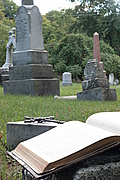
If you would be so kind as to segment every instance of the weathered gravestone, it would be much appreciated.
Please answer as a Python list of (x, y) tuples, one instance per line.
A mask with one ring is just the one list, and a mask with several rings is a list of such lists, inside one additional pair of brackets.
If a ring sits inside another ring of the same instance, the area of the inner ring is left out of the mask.
[(4, 83), (4, 93), (16, 94), (37, 95), (58, 95), (60, 94), (59, 85), (59, 80), (53, 78), (53, 69), (52, 65), (48, 64), (48, 55), (46, 51), (44, 49), (44, 45), (42, 31), (42, 17), (37, 7), (33, 5), (33, 1), (25, 0), (23, 0), (22, 3), (23, 6), (19, 7), (16, 17), (16, 50), (13, 54), (13, 67), (10, 67), (9, 74), (9, 81), (5, 82)]
[(72, 85), (72, 81), (71, 74), (70, 72), (64, 72), (62, 76), (62, 80), (63, 80), (61, 85), (64, 86), (68, 86)]
[(109, 75), (109, 85), (113, 86), (114, 84), (114, 74), (112, 73), (110, 74)]
[(115, 85), (116, 87), (119, 83), (119, 80), (117, 78), (115, 81), (114, 76), (114, 74), (112, 73), (110, 74), (109, 75), (109, 85), (111, 86)]
[(82, 82), (82, 86), (83, 92), (77, 93), (77, 99), (80, 100), (90, 100), (94, 101), (97, 100), (104, 101), (117, 100), (116, 90), (114, 89), (110, 89), (109, 87), (109, 83), (107, 79), (104, 75), (103, 69), (99, 62), (97, 60), (93, 59), (94, 60), (89, 60), (86, 65), (84, 71), (85, 81)]

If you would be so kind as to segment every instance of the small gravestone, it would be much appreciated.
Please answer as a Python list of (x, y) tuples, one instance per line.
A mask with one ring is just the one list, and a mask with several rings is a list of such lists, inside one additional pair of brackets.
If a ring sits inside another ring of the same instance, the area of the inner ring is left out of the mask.
[(61, 85), (64, 86), (68, 86), (72, 85), (72, 81), (71, 74), (70, 72), (64, 72), (62, 76), (62, 78), (63, 80)]
[(22, 0), (22, 6), (18, 8), (18, 10), (16, 16), (16, 50), (13, 54), (13, 67), (10, 67), (9, 72), (9, 81), (4, 82), (4, 93), (15, 94), (37, 95), (58, 95), (60, 94), (59, 85), (59, 80), (54, 78), (53, 77), (53, 67), (48, 62), (48, 56), (47, 51), (44, 50), (44, 44), (42, 32), (42, 17), (39, 11), (38, 7), (33, 5), (33, 0)]
[(109, 85), (113, 86), (114, 84), (114, 74), (112, 73), (110, 74), (109, 75)]

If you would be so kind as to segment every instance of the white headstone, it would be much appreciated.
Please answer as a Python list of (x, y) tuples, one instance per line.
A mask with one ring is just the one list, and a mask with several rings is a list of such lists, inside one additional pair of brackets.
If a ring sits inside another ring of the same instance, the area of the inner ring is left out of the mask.
[(110, 74), (109, 75), (109, 84), (112, 86), (114, 83), (114, 74), (112, 73)]
[(68, 84), (68, 86), (72, 85), (72, 81), (71, 74), (70, 72), (64, 72), (62, 76), (62, 80), (63, 80), (61, 85), (63, 86), (67, 86)]

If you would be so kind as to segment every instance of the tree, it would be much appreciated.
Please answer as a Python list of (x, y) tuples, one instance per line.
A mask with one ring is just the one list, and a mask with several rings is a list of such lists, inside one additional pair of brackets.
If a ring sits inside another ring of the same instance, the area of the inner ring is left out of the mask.
[(103, 39), (104, 41), (115, 49), (118, 55), (119, 54), (120, 56), (120, 29), (119, 31), (120, 23), (120, 4), (116, 4), (116, 1), (114, 0), (109, 0), (111, 1), (105, 0), (80, 0), (80, 5), (76, 6), (73, 12), (73, 15), (77, 17), (75, 22), (71, 25), (71, 29), (72, 29), (74, 33), (83, 33), (91, 37), (93, 36), (94, 32), (98, 32), (100, 36), (100, 39)]
[(13, 1), (14, 0), (0, 0), (0, 4), (2, 4), (2, 8), (4, 5), (4, 9), (2, 9), (3, 12), (6, 18), (7, 16), (11, 21), (11, 19), (14, 20), (15, 18), (18, 7)]

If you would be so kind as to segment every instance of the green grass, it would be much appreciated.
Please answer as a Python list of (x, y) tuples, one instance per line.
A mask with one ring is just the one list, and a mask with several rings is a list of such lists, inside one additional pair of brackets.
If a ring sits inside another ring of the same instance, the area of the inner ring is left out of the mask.
[[(88, 117), (93, 114), (98, 112), (111, 111), (120, 111), (120, 86), (116, 86), (118, 87), (113, 87), (111, 88), (116, 88), (117, 92), (118, 101), (110, 102), (101, 102), (97, 101), (95, 102), (85, 101), (71, 100), (55, 99), (51, 96), (47, 97), (40, 97), (36, 96), (36, 97), (21, 95), (22, 96), (16, 95), (18, 96), (10, 95), (4, 95), (2, 86), (1, 88), (0, 86), (0, 133), (2, 130), (3, 134), (2, 139), (1, 138), (0, 145), (0, 178), (3, 180), (11, 179), (11, 180), (15, 179), (17, 180), (21, 179), (21, 170), (20, 166), (9, 157), (6, 152), (6, 126), (7, 122), (12, 122), (24, 120), (24, 116), (31, 116), (35, 117), (42, 116), (55, 116), (55, 119), (60, 120), (66, 121), (77, 120), (84, 122), (85, 122)], [(60, 86), (61, 97), (62, 96), (76, 95), (76, 93), (82, 91), (81, 84), (79, 83), (73, 83), (73, 86), (66, 87), (62, 86)]]

